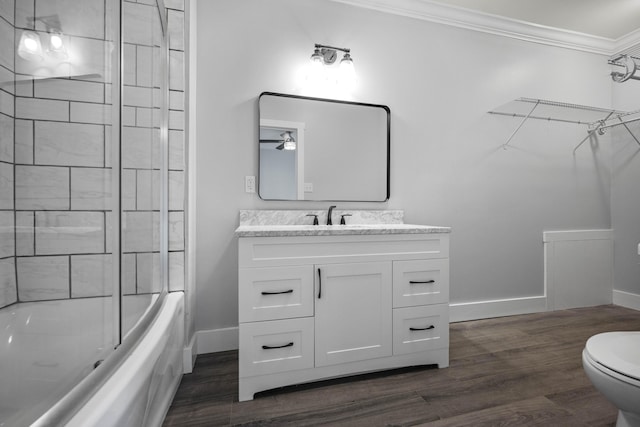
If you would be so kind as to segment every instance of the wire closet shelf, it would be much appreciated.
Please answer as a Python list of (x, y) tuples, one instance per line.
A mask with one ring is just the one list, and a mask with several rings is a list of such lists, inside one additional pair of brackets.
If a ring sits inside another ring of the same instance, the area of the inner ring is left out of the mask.
[(505, 149), (528, 120), (540, 120), (585, 125), (587, 129), (587, 136), (575, 147), (574, 152), (586, 141), (596, 134), (603, 135), (607, 129), (616, 126), (624, 126), (640, 147), (640, 141), (633, 133), (627, 124), (640, 120), (640, 110), (630, 111), (624, 111), (541, 99), (527, 98), (518, 98), (487, 113), (491, 114), (512, 117), (522, 119), (503, 145)]

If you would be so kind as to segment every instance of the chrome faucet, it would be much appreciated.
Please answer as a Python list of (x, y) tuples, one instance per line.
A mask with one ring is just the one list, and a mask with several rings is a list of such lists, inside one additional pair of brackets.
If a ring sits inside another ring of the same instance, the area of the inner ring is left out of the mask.
[(331, 205), (328, 211), (327, 221), (326, 225), (333, 225), (332, 222), (332, 210), (337, 207), (335, 205)]

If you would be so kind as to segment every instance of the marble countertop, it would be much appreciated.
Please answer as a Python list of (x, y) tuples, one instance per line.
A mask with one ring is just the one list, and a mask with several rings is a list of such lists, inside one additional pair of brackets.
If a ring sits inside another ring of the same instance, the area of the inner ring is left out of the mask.
[(451, 233), (451, 228), (447, 227), (405, 224), (399, 224), (362, 224), (340, 225), (242, 225), (235, 230), (236, 237), (273, 237), (296, 236), (319, 236), (342, 235), (373, 235), (396, 234), (418, 234), (441, 233)]

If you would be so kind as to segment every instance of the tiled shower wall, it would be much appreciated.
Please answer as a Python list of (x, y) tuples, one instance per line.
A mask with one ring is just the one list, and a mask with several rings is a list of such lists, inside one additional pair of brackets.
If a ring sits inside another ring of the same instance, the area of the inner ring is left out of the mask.
[[(14, 148), (13, 144), (14, 126), (14, 106), (15, 100), (13, 43), (14, 31), (13, 26), (14, 10), (12, 2), (0, 1), (0, 306), (4, 307), (17, 301), (16, 276), (15, 272), (14, 209), (13, 199), (14, 179)], [(5, 40), (10, 42), (1, 42)]]
[[(28, 75), (52, 72), (37, 69), (7, 49), (8, 43), (0, 43), (0, 82), (13, 81), (14, 70), (18, 83), (0, 86), (0, 234), (0, 307), (16, 302), (111, 295), (111, 161), (111, 77), (105, 63), (109, 57), (109, 2), (104, 0), (26, 0), (0, 0), (0, 37), (18, 37), (23, 28), (41, 30), (37, 21), (35, 25), (25, 17), (72, 14), (74, 23), (63, 28), (66, 43), (82, 53), (82, 60), (61, 71), (57, 69), (47, 78), (32, 78)], [(158, 264), (158, 199), (151, 196), (151, 180), (159, 175), (158, 164), (152, 161), (149, 149), (138, 143), (155, 130), (153, 104), (138, 95), (153, 90), (153, 78), (141, 72), (151, 59), (149, 43), (137, 39), (151, 0), (125, 3), (125, 66), (123, 103), (122, 166), (124, 249), (122, 282), (125, 294), (156, 292), (159, 279), (148, 274), (150, 266)], [(170, 46), (170, 202), (170, 290), (184, 290), (184, 13), (183, 0), (167, 1), (171, 39)], [(95, 13), (106, 17), (104, 25), (95, 25)]]

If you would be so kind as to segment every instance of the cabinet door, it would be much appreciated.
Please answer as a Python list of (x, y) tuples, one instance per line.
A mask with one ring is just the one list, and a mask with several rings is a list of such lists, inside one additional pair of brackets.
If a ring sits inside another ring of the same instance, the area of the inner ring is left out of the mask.
[(325, 366), (388, 356), (392, 356), (392, 289), (391, 262), (378, 262), (374, 263), (359, 263), (316, 265), (315, 280), (315, 290), (316, 312), (315, 316), (316, 348), (315, 366)]

